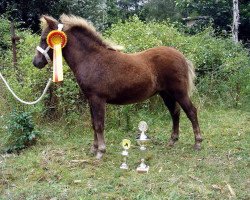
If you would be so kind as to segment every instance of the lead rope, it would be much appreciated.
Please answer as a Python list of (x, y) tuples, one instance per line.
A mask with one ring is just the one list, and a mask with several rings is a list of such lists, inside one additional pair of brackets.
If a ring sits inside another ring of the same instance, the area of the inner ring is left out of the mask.
[(51, 77), (50, 79), (49, 79), (45, 88), (42, 94), (36, 101), (30, 102), (25, 101), (19, 98), (13, 91), (10, 87), (9, 85), (2, 75), (0, 71), (0, 77), (3, 81), (8, 89), (16, 99), (20, 102), (24, 104), (31, 105), (33, 105), (37, 103), (42, 100), (42, 99), (46, 93), (52, 81)]
[[(0, 77), (3, 81), (8, 89), (16, 99), (20, 102), (24, 104), (31, 105), (33, 105), (39, 102), (43, 98), (47, 91), (52, 81), (51, 77), (50, 79), (49, 79), (45, 88), (42, 94), (36, 101), (30, 102), (25, 101), (19, 98), (13, 91), (10, 87), (6, 80), (4, 78), (0, 72)], [(43, 49), (39, 46), (38, 45), (36, 49), (44, 55), (48, 63), (52, 62), (51, 61), (50, 56), (49, 58), (48, 52), (50, 48), (50, 46), (48, 46), (45, 50)], [(58, 24), (58, 30), (61, 31), (62, 31), (63, 27), (63, 24)]]

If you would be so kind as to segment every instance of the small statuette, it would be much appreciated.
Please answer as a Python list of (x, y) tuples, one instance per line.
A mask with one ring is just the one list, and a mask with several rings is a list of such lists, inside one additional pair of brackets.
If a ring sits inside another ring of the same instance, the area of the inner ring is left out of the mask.
[(128, 153), (128, 149), (129, 149), (131, 145), (131, 141), (127, 139), (123, 139), (122, 144), (123, 149), (124, 149), (121, 154), (123, 156), (124, 156), (123, 160), (124, 160), (120, 167), (120, 169), (126, 169), (127, 171), (128, 167), (127, 162)]
[[(141, 132), (138, 138), (136, 139), (138, 144), (140, 145), (140, 149), (142, 153), (146, 150), (146, 145), (150, 140), (150, 138), (144, 133), (147, 131), (148, 127), (147, 123), (145, 121), (141, 121), (138, 126), (138, 127)], [(137, 168), (137, 172), (139, 173), (143, 173), (147, 172), (148, 174), (149, 168), (150, 167), (145, 164), (145, 161), (142, 157), (140, 165)]]

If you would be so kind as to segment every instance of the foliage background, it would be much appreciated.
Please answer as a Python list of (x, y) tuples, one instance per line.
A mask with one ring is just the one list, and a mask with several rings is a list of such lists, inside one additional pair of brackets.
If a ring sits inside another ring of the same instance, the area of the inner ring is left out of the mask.
[[(197, 77), (196, 82), (197, 89), (195, 98), (204, 105), (211, 105), (215, 104), (226, 107), (244, 106), (249, 101), (250, 87), (249, 89), (250, 81), (249, 54), (242, 44), (234, 44), (231, 39), (217, 36), (212, 27), (208, 27), (194, 35), (187, 34), (181, 25), (169, 21), (161, 22), (144, 22), (135, 16), (124, 22), (120, 21), (104, 31), (104, 36), (125, 47), (125, 52), (134, 52), (141, 51), (156, 46), (172, 46), (184, 53), (184, 55), (194, 63), (196, 70)], [(35, 48), (39, 40), (39, 36), (26, 29), (27, 30), (20, 29), (16, 34), (22, 38), (18, 43), (18, 64), (17, 69), (12, 67), (12, 55), (10, 39), (8, 30), (10, 22), (5, 18), (1, 18), (0, 31), (3, 36), (0, 47), (4, 53), (0, 54), (0, 61), (1, 71), (13, 88), (21, 98), (28, 100), (33, 100), (40, 95), (52, 71), (48, 67), (42, 70), (38, 70), (34, 68), (31, 61), (35, 53)], [(28, 108), (17, 103), (3, 87), (2, 91), (4, 94), (3, 98), (8, 100), (5, 106), (7, 110), (13, 107), (19, 107), (24, 110), (28, 109), (44, 117), (59, 118), (74, 113), (80, 113), (85, 111), (88, 106), (82, 93), (79, 89), (71, 72), (68, 67), (64, 67), (65, 75), (64, 81), (60, 86), (54, 85), (49, 91), (43, 102), (37, 105)], [(152, 108), (158, 106), (162, 102), (156, 98), (156, 100), (150, 100), (142, 104)]]
[[(232, 0), (149, 0), (61, 0), (57, 1), (53, 0), (30, 0), (28, 4), (23, 0), (2, 0), (0, 4), (0, 13), (7, 17), (10, 20), (21, 22), (20, 27), (25, 28), (29, 28), (34, 32), (39, 31), (39, 17), (43, 14), (48, 14), (58, 18), (63, 13), (81, 16), (93, 22), (98, 29), (101, 30), (111, 26), (111, 24), (116, 23), (120, 20), (124, 21), (136, 14), (142, 21), (152, 21), (150, 20), (164, 21), (169, 19), (173, 22), (185, 23), (182, 19), (188, 17), (195, 18), (201, 16), (207, 17), (207, 20), (197, 20), (201, 27), (211, 23), (216, 32), (225, 35), (230, 35), (232, 20)], [(250, 13), (250, 2), (247, 0), (239, 0), (240, 12), (240, 26), (239, 37), (247, 45), (250, 38), (250, 33), (249, 29), (250, 23), (249, 19)], [(196, 32), (196, 29), (192, 30)]]

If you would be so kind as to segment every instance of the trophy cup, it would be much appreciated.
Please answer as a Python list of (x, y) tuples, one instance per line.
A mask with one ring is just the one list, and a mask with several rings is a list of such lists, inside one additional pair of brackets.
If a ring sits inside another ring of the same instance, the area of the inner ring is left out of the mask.
[[(147, 131), (148, 127), (147, 123), (145, 121), (141, 121), (138, 126), (138, 127), (141, 132), (139, 136), (139, 137), (136, 138), (137, 143), (140, 145), (140, 149), (143, 153), (146, 149), (146, 144), (150, 141), (149, 137), (144, 133)], [(147, 172), (148, 174), (149, 168), (150, 167), (145, 164), (145, 159), (143, 158), (142, 157), (140, 165), (136, 169), (138, 173), (143, 173)]]
[(127, 170), (128, 168), (127, 162), (128, 152), (129, 147), (130, 149), (131, 141), (127, 139), (123, 139), (122, 142), (122, 146), (124, 150), (123, 150), (121, 154), (123, 155), (121, 156), (124, 156), (123, 160), (125, 161), (121, 164), (120, 169), (124, 169)]

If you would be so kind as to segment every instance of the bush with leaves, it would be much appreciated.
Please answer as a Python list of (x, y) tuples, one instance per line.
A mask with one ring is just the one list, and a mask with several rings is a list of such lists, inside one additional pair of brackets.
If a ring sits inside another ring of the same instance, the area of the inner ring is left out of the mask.
[(3, 51), (7, 49), (10, 49), (11, 45), (11, 38), (9, 37), (10, 31), (10, 24), (8, 20), (0, 16), (0, 22), (1, 20), (0, 27), (0, 34), (1, 38), (0, 43), (0, 51)]
[(23, 149), (35, 144), (38, 136), (39, 136), (39, 132), (35, 130), (35, 127), (32, 118), (31, 114), (27, 112), (19, 112), (15, 111), (10, 114), (10, 117), (8, 123), (8, 127), (7, 131), (8, 135), (6, 146), (7, 146), (6, 151), (7, 152), (9, 153), (17, 151), (17, 152)]

